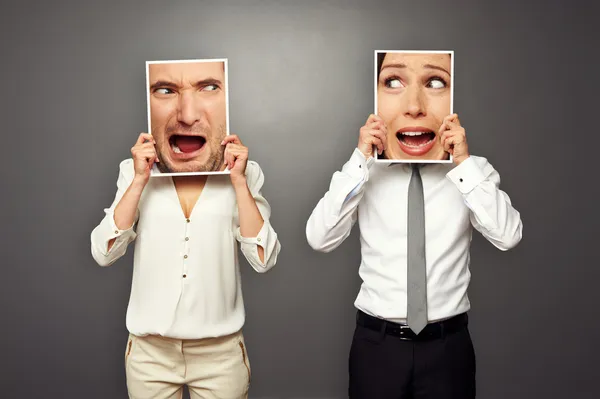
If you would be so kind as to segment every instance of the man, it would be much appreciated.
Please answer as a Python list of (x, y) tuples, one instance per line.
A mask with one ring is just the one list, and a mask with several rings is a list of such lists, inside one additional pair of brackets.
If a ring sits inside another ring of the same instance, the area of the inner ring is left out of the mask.
[[(132, 158), (121, 162), (115, 199), (100, 223), (91, 234), (91, 253), (99, 265), (108, 266), (124, 255), (129, 244), (135, 240), (133, 279), (126, 321), (129, 332), (125, 355), (127, 385), (130, 398), (181, 398), (182, 386), (187, 385), (192, 398), (247, 398), (251, 370), (242, 332), (245, 316), (237, 254), (237, 242), (250, 265), (259, 273), (266, 272), (275, 265), (281, 247), (276, 233), (269, 222), (270, 206), (261, 193), (264, 177), (258, 163), (248, 160), (248, 150), (236, 135), (220, 136), (218, 143), (212, 135), (221, 133), (225, 118), (209, 106), (222, 89), (223, 71), (212, 66), (190, 68), (186, 65), (171, 64), (161, 67), (161, 77), (152, 84), (159, 101), (153, 103), (153, 135), (142, 133), (131, 150)], [(213, 171), (229, 167), (230, 176), (182, 175), (149, 177), (155, 162), (168, 172)]]
[[(453, 114), (444, 119), (438, 133), (443, 149), (453, 155), (453, 164), (444, 163), (421, 165), (404, 163), (394, 164), (374, 163), (374, 148), (381, 154), (387, 149), (387, 128), (380, 117), (372, 114), (360, 131), (358, 145), (342, 170), (334, 174), (328, 191), (319, 202), (307, 222), (306, 233), (309, 244), (316, 250), (326, 252), (334, 250), (346, 239), (357, 219), (360, 225), (361, 261), (359, 272), (363, 282), (355, 304), (357, 310), (357, 322), (349, 357), (349, 396), (353, 399), (403, 399), (407, 398), (466, 399), (475, 398), (475, 356), (467, 325), (467, 313), (470, 307), (467, 291), (470, 278), (469, 265), (469, 249), (473, 227), (500, 250), (509, 250), (521, 240), (522, 226), (519, 212), (514, 209), (508, 196), (499, 189), (500, 175), (486, 159), (470, 155), (465, 134), (457, 115)], [(408, 103), (403, 117), (417, 121), (425, 115), (417, 97), (413, 97)]]

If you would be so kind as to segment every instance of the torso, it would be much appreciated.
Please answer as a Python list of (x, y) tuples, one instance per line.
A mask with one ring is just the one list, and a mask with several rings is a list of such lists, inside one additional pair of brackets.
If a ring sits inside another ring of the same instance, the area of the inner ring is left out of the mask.
[(173, 180), (182, 210), (186, 218), (189, 218), (206, 184), (207, 176), (203, 175), (199, 176), (173, 177)]

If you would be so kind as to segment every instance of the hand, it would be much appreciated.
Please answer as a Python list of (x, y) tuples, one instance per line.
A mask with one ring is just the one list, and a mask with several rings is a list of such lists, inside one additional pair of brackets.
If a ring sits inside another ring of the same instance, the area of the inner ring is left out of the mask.
[(466, 138), (465, 130), (461, 125), (457, 114), (452, 114), (445, 118), (439, 131), (439, 136), (444, 150), (452, 155), (454, 163), (458, 165), (469, 157), (468, 146)]
[(358, 143), (358, 148), (363, 154), (367, 158), (374, 156), (373, 148), (375, 145), (380, 156), (386, 148), (387, 144), (387, 129), (382, 119), (378, 115), (371, 114), (362, 128), (361, 126)]
[(157, 157), (154, 145), (156, 143), (152, 135), (145, 133), (141, 133), (135, 145), (131, 148), (131, 152), (134, 163), (134, 169), (135, 171), (134, 180), (139, 182), (145, 186), (150, 176), (151, 169), (154, 163), (159, 161)]
[(248, 157), (248, 148), (244, 146), (237, 135), (227, 135), (220, 145), (225, 145), (224, 160), (227, 167), (230, 171), (231, 182), (235, 185), (245, 182), (246, 177), (245, 173)]

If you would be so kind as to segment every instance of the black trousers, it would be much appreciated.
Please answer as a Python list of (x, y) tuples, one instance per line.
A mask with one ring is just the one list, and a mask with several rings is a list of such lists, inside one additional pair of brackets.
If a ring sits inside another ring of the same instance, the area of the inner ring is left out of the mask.
[(349, 355), (349, 399), (475, 399), (475, 354), (467, 323), (463, 326), (446, 333), (426, 339), (408, 340), (386, 332), (364, 327), (357, 323)]

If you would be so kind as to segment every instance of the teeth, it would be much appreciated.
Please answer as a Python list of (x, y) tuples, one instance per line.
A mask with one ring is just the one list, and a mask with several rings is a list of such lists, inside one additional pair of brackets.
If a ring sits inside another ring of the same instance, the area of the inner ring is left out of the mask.
[(171, 145), (171, 149), (172, 149), (174, 153), (182, 153), (182, 152), (173, 142)]
[[(433, 139), (430, 139), (423, 143), (419, 144), (415, 144), (409, 143), (403, 140), (402, 139), (402, 144), (408, 147), (414, 148), (418, 148), (423, 147), (429, 144)], [(403, 132), (400, 134), (407, 136), (420, 136), (427, 133), (428, 132)]]
[(403, 142), (405, 143), (402, 144), (408, 147), (414, 148), (418, 148), (426, 146), (430, 141), (417, 145), (414, 145)]

